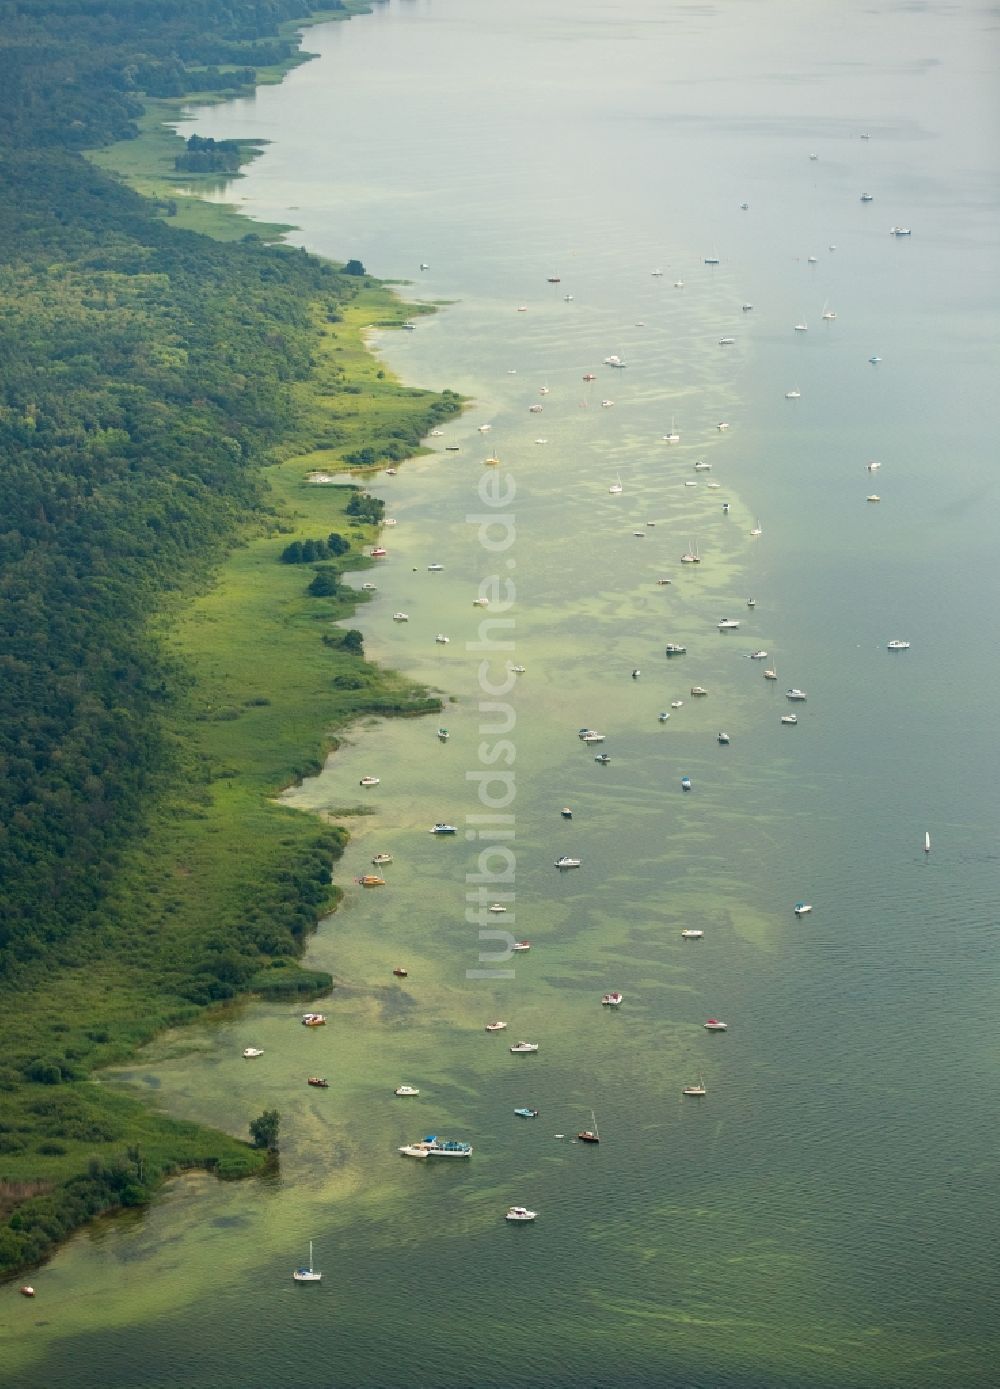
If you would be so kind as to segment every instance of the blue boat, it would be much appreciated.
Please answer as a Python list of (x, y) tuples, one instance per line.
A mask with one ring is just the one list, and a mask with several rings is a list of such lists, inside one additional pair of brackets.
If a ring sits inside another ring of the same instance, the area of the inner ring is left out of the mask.
[(692, 786), (691, 778), (688, 776), (682, 776), (681, 781), (682, 790), (686, 791), (690, 790)]
[(526, 1118), (534, 1118), (538, 1116), (539, 1112), (537, 1108), (523, 1107), (514, 1109), (514, 1114), (519, 1117)]

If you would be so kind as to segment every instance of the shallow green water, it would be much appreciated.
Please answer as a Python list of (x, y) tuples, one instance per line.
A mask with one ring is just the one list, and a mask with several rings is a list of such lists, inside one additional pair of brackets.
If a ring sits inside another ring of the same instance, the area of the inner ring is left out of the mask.
[[(344, 864), (345, 880), (391, 850), (386, 887), (349, 893), (309, 955), (339, 980), (326, 1029), (302, 1030), (293, 1006), (257, 1006), (163, 1044), (127, 1078), (173, 1110), (233, 1127), (267, 1104), (285, 1115), (281, 1177), (253, 1187), (184, 1181), (147, 1214), (82, 1235), (37, 1277), (34, 1304), (2, 1294), (11, 1384), (269, 1386), (296, 1377), (339, 1385), (930, 1386), (994, 1384), (997, 1049), (995, 784), (992, 743), (997, 317), (997, 181), (986, 10), (629, 4), (401, 2), (307, 36), (322, 58), (253, 100), (199, 115), (198, 131), (275, 141), (235, 192), (262, 219), (299, 221), (305, 245), (417, 283), (415, 292), (453, 307), (377, 345), (407, 380), (466, 391), (477, 403), (428, 456), (377, 485), (396, 521), (362, 624), (369, 652), (454, 696), (442, 745), (432, 720), (366, 726), (294, 800), (306, 809), (370, 803)], [(484, 924), (532, 941), (530, 953), (492, 963), (465, 912), (480, 849), (476, 775), (502, 735), (514, 746), (513, 854), (511, 911)], [(511, 651), (479, 651), (478, 584), (491, 573), (516, 582)], [(474, 1142), (470, 1163), (405, 1163), (395, 1147), (429, 1131)], [(483, 732), (503, 715), (478, 709), (480, 660), (496, 679), (515, 661), (510, 734)], [(490, 555), (469, 516), (512, 511), (512, 545)], [(323, 1285), (296, 1289), (288, 1277), (312, 1237)], [(501, 1213), (516, 1201), (540, 1211), (534, 1227), (507, 1229)], [(809, 691), (795, 729), (779, 725), (791, 684)], [(483, 503), (481, 478), (517, 488), (509, 509)], [(607, 768), (575, 736), (583, 724), (606, 732)], [(571, 1141), (594, 1109), (602, 1132), (599, 1149)], [(709, 1096), (685, 1101), (679, 1088), (701, 1074)], [(517, 1037), (540, 1041), (538, 1056), (510, 1056)], [(450, 841), (426, 833), (440, 819), (461, 829)], [(578, 873), (551, 866), (565, 851), (583, 858)], [(609, 988), (627, 995), (620, 1012), (599, 1006)], [(712, 1013), (731, 1024), (722, 1037), (700, 1027)], [(401, 1080), (421, 1087), (419, 1099), (393, 1098)], [(689, 654), (666, 661), (666, 640), (686, 642)]]

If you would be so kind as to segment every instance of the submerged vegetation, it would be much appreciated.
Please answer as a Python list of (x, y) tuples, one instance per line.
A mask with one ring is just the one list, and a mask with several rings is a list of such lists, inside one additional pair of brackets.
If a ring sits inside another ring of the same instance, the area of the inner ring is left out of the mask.
[(0, 1275), (38, 1261), (73, 1228), (100, 1211), (143, 1202), (165, 1173), (197, 1164), (230, 1176), (258, 1170), (267, 1155), (242, 1140), (163, 1117), (88, 1077), (96, 1067), (124, 1059), (157, 1032), (248, 992), (322, 994), (333, 981), (295, 963), (307, 934), (338, 897), (331, 873), (347, 832), (286, 810), (273, 800), (282, 787), (319, 769), (340, 725), (364, 712), (420, 713), (438, 701), (365, 661), (359, 633), (339, 626), (357, 599), (338, 579), (373, 538), (383, 505), (358, 487), (310, 485), (311, 469), (413, 454), (430, 426), (460, 409), (459, 397), (403, 388), (365, 352), (361, 332), (371, 321), (402, 322), (404, 308), (353, 263), (350, 272), (252, 236), (218, 241), (181, 228), (165, 211), (85, 159), (80, 151), (133, 136), (146, 97), (237, 90), (295, 58), (295, 39), (281, 26), (301, 12), (293, 0), (234, 1), (223, 10), (205, 0), (162, 0), (154, 9), (39, 0), (8, 15), (0, 41), (0, 343), (5, 367), (0, 387), (0, 595), (0, 1055)]

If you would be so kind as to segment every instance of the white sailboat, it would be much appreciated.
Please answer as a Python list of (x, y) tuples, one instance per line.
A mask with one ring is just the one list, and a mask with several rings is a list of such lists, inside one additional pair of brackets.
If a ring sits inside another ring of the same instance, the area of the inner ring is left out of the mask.
[(924, 852), (929, 854), (931, 846), (929, 831), (925, 831), (924, 842)]
[(313, 1263), (313, 1244), (310, 1239), (309, 1246), (309, 1258), (308, 1265), (299, 1268), (294, 1271), (292, 1275), (294, 1281), (302, 1283), (313, 1282), (319, 1282), (322, 1278), (322, 1273), (314, 1270)]
[(609, 486), (609, 493), (613, 495), (620, 495), (623, 491), (623, 485), (619, 474), (617, 474), (615, 483)]

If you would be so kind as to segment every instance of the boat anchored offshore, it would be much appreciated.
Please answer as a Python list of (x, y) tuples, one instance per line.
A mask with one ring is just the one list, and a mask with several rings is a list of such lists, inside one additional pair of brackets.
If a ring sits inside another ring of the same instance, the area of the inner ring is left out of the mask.
[(805, 702), (808, 694), (800, 689), (793, 687), (786, 691), (786, 699), (793, 702)]
[(500, 1020), (496, 1020), (486, 1025), (484, 1030), (491, 1033), (506, 1030), (508, 1025), (506, 1021)]
[(798, 917), (811, 913), (813, 909), (812, 904), (803, 901), (795, 902), (793, 909), (794, 914)]
[(309, 1261), (307, 1265), (294, 1270), (292, 1276), (294, 1281), (301, 1283), (311, 1283), (321, 1281), (322, 1277), (322, 1273), (315, 1270), (313, 1266), (313, 1245), (311, 1240), (309, 1246)]
[(301, 1022), (303, 1026), (310, 1027), (322, 1026), (326, 1024), (326, 1017), (322, 1013), (314, 1012), (307, 1012), (301, 1015)]
[(911, 642), (898, 639), (892, 639), (887, 644), (887, 649), (891, 651), (902, 650), (906, 650), (910, 648)]
[(457, 834), (457, 827), (443, 822), (439, 822), (434, 825), (430, 832), (436, 835), (453, 835)]
[(704, 1097), (708, 1093), (703, 1078), (699, 1078), (698, 1083), (686, 1085), (682, 1088), (682, 1095), (692, 1097)]
[(796, 714), (785, 714), (780, 717), (780, 723), (784, 725), (796, 725), (798, 721)]
[(420, 1158), (440, 1157), (455, 1158), (467, 1158), (472, 1154), (473, 1148), (469, 1143), (460, 1141), (441, 1141), (434, 1135), (429, 1135), (419, 1142), (402, 1146), (398, 1151), (403, 1155)]
[(420, 1094), (419, 1089), (406, 1084), (403, 1084), (395, 1088), (394, 1095), (399, 1097), (416, 1096)]
[(703, 1025), (706, 1030), (719, 1032), (727, 1030), (728, 1024), (715, 1018), (709, 1018)]
[(582, 1142), (596, 1144), (600, 1143), (600, 1138), (595, 1114), (592, 1109), (592, 1129), (578, 1132), (577, 1139)]
[(681, 930), (680, 934), (683, 939), (701, 939), (704, 935), (704, 931), (699, 928), (686, 928)]
[(254, 1047), (243, 1048), (242, 1055), (244, 1059), (253, 1059), (263, 1055), (263, 1049)]
[(524, 1107), (515, 1108), (514, 1112), (515, 1116), (525, 1118), (533, 1118), (538, 1117), (539, 1112), (537, 1108), (524, 1106)]
[(620, 991), (613, 991), (603, 995), (601, 1000), (602, 1006), (617, 1007), (621, 1006), (624, 996)]
[(325, 1089), (330, 1087), (327, 1079), (323, 1077), (317, 1077), (313, 1076), (307, 1078), (307, 1084), (312, 1087)]
[(554, 866), (560, 869), (571, 869), (580, 867), (582, 860), (565, 855), (562, 855), (554, 862)]
[(528, 1223), (532, 1222), (536, 1219), (537, 1213), (522, 1206), (513, 1206), (507, 1209), (505, 1216), (505, 1220), (510, 1223)]
[(537, 1053), (539, 1049), (539, 1044), (525, 1041), (519, 1041), (509, 1048), (511, 1054), (530, 1054)]

